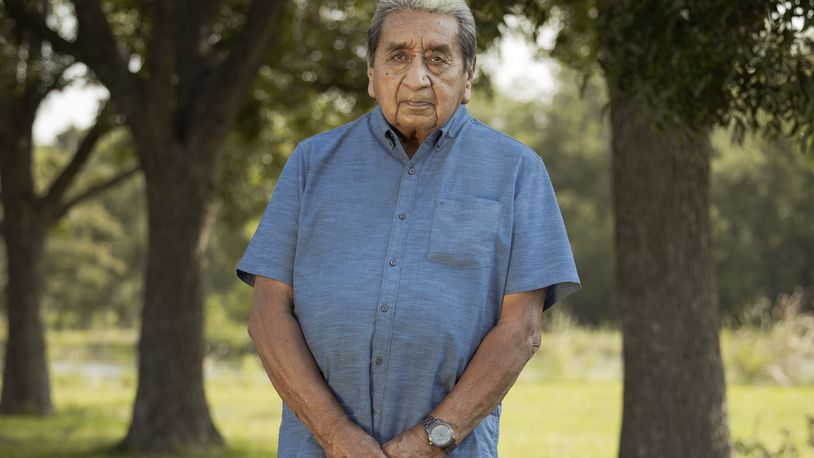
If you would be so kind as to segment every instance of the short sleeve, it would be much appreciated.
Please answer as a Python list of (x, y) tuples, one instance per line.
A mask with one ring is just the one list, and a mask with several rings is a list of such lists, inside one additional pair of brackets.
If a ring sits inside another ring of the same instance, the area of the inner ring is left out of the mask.
[(556, 303), (581, 288), (565, 226), (551, 181), (542, 159), (538, 157), (520, 171), (517, 179), (513, 210), (512, 236), (505, 294), (544, 288), (548, 288), (543, 310), (547, 310)]
[(304, 188), (306, 168), (304, 164), (304, 155), (299, 145), (288, 159), (281, 172), (271, 197), (253, 236), (236, 268), (237, 276), (250, 286), (254, 286), (256, 275), (272, 278), (290, 285), (293, 284), (293, 265), (295, 257), (298, 229), (298, 218), (301, 198)]

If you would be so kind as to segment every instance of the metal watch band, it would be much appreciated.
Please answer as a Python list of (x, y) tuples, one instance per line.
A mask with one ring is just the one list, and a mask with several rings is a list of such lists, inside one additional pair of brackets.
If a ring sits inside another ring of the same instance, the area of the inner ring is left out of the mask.
[(432, 445), (437, 446), (443, 450), (446, 456), (447, 455), (452, 452), (458, 445), (456, 440), (454, 436), (454, 430), (449, 423), (431, 416), (432, 415), (427, 415), (422, 421), (425, 430), (429, 435), (431, 427), (434, 423), (442, 423), (449, 427), (453, 432), (452, 438), (450, 443), (443, 447), (437, 445), (432, 443), (428, 436), (428, 442)]

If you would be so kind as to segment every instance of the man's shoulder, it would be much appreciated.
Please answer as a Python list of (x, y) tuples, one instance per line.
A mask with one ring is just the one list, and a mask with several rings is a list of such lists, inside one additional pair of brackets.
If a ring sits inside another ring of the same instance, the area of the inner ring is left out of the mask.
[(312, 150), (316, 149), (319, 150), (351, 135), (358, 137), (363, 135), (370, 136), (369, 119), (371, 112), (367, 112), (354, 120), (306, 138), (300, 142), (300, 146)]
[(497, 152), (504, 157), (526, 165), (526, 166), (537, 163), (542, 164), (543, 158), (529, 146), (519, 140), (484, 123), (476, 118), (472, 117), (463, 136), (464, 141), (471, 142), (478, 147), (473, 149), (491, 155)]

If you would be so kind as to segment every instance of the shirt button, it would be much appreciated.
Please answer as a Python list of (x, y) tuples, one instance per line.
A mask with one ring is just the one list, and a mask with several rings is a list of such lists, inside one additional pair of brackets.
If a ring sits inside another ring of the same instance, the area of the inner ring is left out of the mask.
[(410, 175), (414, 175), (415, 173), (415, 169), (412, 167), (411, 166), (408, 170), (408, 174)]
[(379, 366), (383, 364), (383, 359), (381, 358), (376, 358), (375, 363), (375, 365)]
[(397, 262), (395, 258), (391, 258), (389, 261), (389, 265), (392, 266), (396, 266)]
[(389, 308), (388, 304), (382, 304), (380, 308), (382, 312), (386, 312), (390, 309)]
[(402, 220), (406, 219), (407, 216), (406, 213), (402, 213), (404, 212), (400, 213), (398, 217), (399, 217), (400, 220)]

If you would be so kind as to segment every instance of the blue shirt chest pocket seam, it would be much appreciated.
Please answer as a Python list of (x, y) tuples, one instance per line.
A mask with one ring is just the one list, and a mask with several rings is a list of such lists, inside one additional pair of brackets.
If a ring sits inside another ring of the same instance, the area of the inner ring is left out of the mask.
[(494, 260), (496, 237), (497, 239), (501, 205), (498, 201), (481, 198), (452, 199), (448, 198), (436, 198), (434, 207), (428, 248), (426, 256), (428, 260), (443, 264), (458, 269), (490, 267)]

